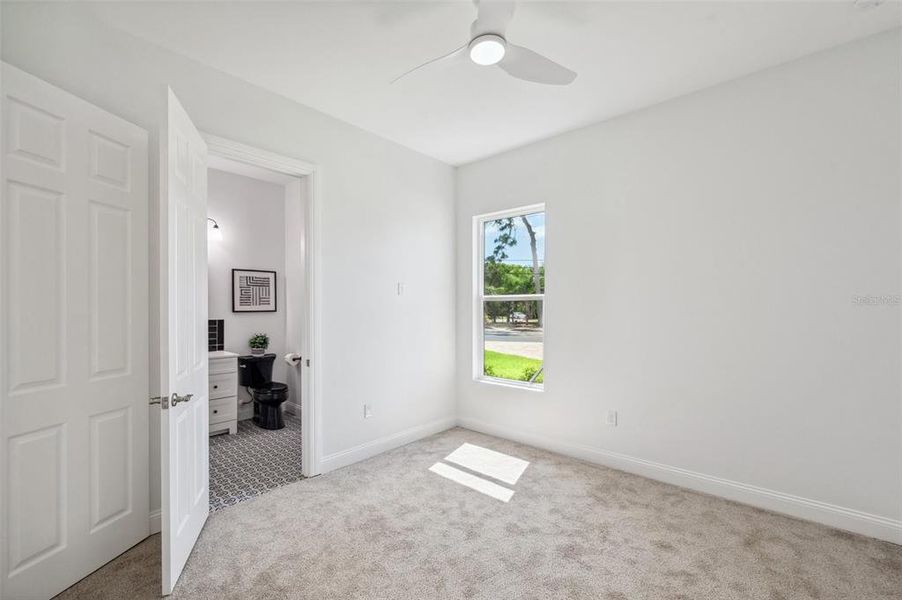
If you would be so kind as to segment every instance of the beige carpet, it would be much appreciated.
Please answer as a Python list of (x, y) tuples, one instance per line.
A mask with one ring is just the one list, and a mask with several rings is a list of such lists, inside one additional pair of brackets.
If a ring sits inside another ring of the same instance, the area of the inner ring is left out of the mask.
[[(275, 598), (412, 600), (469, 598), (482, 600), (579, 598), (617, 600), (661, 599), (862, 600), (902, 597), (902, 547), (800, 521), (462, 429), (454, 429), (335, 472), (283, 487), (250, 501), (212, 514), (172, 597), (180, 599)], [(506, 503), (435, 474), (428, 469), (466, 442), (530, 461), (516, 485), (499, 484), (515, 492)], [(152, 598), (159, 586), (159, 536), (154, 536), (60, 596), (64, 598)]]

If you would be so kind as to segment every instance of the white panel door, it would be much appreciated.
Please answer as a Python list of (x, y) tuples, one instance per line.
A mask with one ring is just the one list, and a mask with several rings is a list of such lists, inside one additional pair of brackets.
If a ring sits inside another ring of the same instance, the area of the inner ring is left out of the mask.
[(2, 592), (3, 598), (50, 598), (149, 535), (148, 461), (147, 132), (5, 63), (2, 67), (2, 205), (0, 217), (0, 368), (2, 452)]
[(168, 390), (169, 400), (161, 414), (163, 595), (171, 594), (209, 513), (208, 407), (207, 288), (207, 217), (206, 210), (207, 150), (205, 143), (173, 93), (169, 89), (167, 123), (161, 134), (161, 282), (163, 293), (161, 356), (162, 390)]

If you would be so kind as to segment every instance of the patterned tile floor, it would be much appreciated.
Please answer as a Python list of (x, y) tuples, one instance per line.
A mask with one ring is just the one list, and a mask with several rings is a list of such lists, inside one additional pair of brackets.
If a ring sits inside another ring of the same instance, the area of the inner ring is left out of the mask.
[(301, 420), (293, 415), (284, 414), (286, 427), (280, 430), (266, 430), (259, 427), (250, 420), (239, 421), (237, 435), (217, 435), (209, 439), (210, 471), (210, 510), (215, 511), (254, 497), (274, 488), (303, 479), (301, 472)]

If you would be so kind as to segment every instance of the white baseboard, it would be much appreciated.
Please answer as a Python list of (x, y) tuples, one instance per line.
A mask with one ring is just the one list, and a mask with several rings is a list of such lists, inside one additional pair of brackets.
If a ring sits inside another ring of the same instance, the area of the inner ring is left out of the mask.
[(154, 510), (150, 514), (150, 535), (156, 534), (161, 532), (161, 509)]
[(349, 465), (434, 434), (454, 427), (458, 421), (453, 416), (422, 425), (407, 429), (392, 435), (376, 439), (342, 451), (325, 456), (320, 462), (321, 474)]
[(876, 515), (713, 476), (585, 445), (559, 441), (534, 434), (521, 432), (469, 418), (463, 417), (456, 420), (459, 426), (483, 433), (515, 441), (620, 470), (761, 508), (902, 545), (902, 521)]

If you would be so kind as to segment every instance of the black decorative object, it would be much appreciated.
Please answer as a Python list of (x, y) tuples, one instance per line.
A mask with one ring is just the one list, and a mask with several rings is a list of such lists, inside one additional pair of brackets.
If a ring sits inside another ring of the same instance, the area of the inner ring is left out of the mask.
[(233, 312), (277, 312), (277, 278), (276, 271), (241, 269), (232, 269), (232, 280)]
[(208, 350), (212, 352), (224, 350), (224, 320), (220, 319), (219, 320), (211, 319), (208, 322)]

